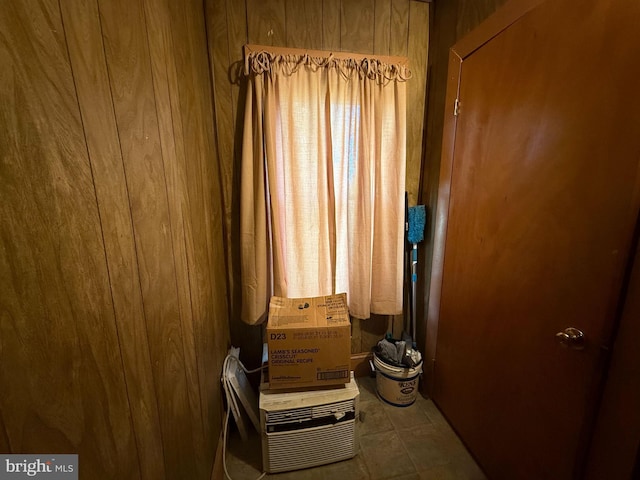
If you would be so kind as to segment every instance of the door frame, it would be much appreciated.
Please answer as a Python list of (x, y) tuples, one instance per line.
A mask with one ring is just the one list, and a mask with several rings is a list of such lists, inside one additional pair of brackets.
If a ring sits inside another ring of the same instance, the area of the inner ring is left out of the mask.
[[(597, 472), (608, 472), (614, 467), (620, 472), (640, 472), (640, 415), (635, 412), (640, 398), (640, 378), (636, 375), (640, 370), (640, 363), (635, 340), (640, 334), (640, 324), (637, 320), (640, 311), (640, 216), (637, 221), (628, 270), (622, 286), (629, 301), (620, 304), (620, 314), (617, 318), (618, 323), (611, 334), (609, 357), (598, 396), (599, 400), (593, 407), (593, 422), (586, 433), (581, 449), (582, 455), (576, 466), (580, 476), (587, 479), (598, 478)], [(457, 125), (457, 117), (454, 113), (459, 92), (462, 63), (474, 52), (546, 0), (511, 0), (504, 5), (477, 27), (451, 47), (449, 54), (441, 160), (436, 210), (429, 299), (427, 307), (426, 338), (423, 347), (425, 362), (425, 380), (423, 384), (429, 396), (433, 392), (435, 364), (448, 219)], [(627, 431), (637, 435), (620, 435), (615, 426), (625, 423)], [(640, 183), (639, 179), (634, 197), (640, 197)]]
[(443, 274), (447, 227), (449, 207), (451, 178), (452, 174), (457, 124), (457, 117), (454, 113), (459, 92), (459, 84), (462, 64), (468, 56), (513, 24), (530, 11), (546, 0), (512, 0), (504, 5), (477, 27), (461, 39), (450, 49), (448, 67), (448, 76), (445, 100), (445, 113), (442, 146), (440, 173), (435, 219), (435, 227), (432, 260), (429, 302), (427, 308), (426, 341), (423, 350), (428, 361), (425, 370), (427, 394), (431, 394), (433, 390), (434, 371)]

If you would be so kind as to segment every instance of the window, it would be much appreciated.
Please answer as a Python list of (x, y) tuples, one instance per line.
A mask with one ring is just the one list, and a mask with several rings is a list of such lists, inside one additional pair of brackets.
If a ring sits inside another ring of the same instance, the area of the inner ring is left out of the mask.
[(250, 67), (244, 130), (241, 205), (243, 319), (249, 323), (257, 323), (264, 319), (270, 296), (304, 297), (346, 292), (351, 315), (367, 319), (371, 313), (398, 314), (402, 309), (402, 286), (406, 120), (405, 68), (370, 59), (361, 60), (311, 57), (307, 55), (280, 55), (258, 52), (248, 58)]

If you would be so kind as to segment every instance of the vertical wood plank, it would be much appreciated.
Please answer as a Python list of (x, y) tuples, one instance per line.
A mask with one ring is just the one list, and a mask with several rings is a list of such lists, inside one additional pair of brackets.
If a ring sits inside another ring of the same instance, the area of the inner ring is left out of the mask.
[(183, 106), (184, 113), (195, 120), (191, 141), (198, 146), (199, 170), (193, 180), (202, 183), (203, 203), (201, 208), (191, 209), (192, 223), (201, 222), (205, 235), (198, 237), (195, 252), (204, 259), (199, 266), (197, 260), (190, 265), (190, 271), (201, 272), (198, 276), (201, 280), (198, 286), (202, 293), (203, 309), (196, 312), (194, 326), (201, 394), (204, 399), (203, 419), (207, 436), (206, 467), (210, 473), (213, 462), (214, 447), (222, 424), (220, 399), (221, 393), (219, 378), (223, 360), (228, 347), (229, 336), (228, 321), (229, 317), (227, 279), (224, 245), (224, 208), (216, 141), (212, 134), (214, 128), (211, 89), (206, 42), (203, 3), (198, 0), (191, 0), (185, 16), (185, 23), (189, 50), (188, 63), (190, 67), (191, 79), (186, 91), (181, 90), (180, 98), (189, 105), (193, 104), (191, 112)]
[(0, 18), (0, 122), (1, 179), (2, 199), (0, 206), (0, 408), (5, 438), (15, 453), (74, 452), (84, 459), (83, 474), (90, 478), (139, 478), (140, 474), (118, 341), (96, 196), (67, 49), (64, 29), (57, 1), (24, 2), (3, 2)]
[(322, 49), (330, 51), (341, 51), (340, 37), (341, 35), (341, 0), (323, 0), (322, 25)]
[(361, 323), (365, 321), (357, 318), (351, 317), (351, 353), (353, 354), (362, 352)]
[(383, 315), (372, 314), (371, 318), (368, 319), (361, 322), (360, 328), (361, 344), (361, 352), (370, 352), (373, 347), (382, 339), (384, 338), (387, 332), (389, 316)]
[(460, 39), (478, 25), (492, 13), (505, 3), (506, 0), (459, 0), (458, 5), (458, 11), (456, 27), (456, 38)]
[[(190, 356), (195, 372), (191, 379), (193, 388), (199, 391), (201, 402), (201, 420), (204, 427), (204, 451), (197, 452), (196, 460), (204, 472), (210, 472), (213, 460), (214, 445), (221, 426), (218, 376), (222, 356), (226, 350), (227, 331), (226, 282), (224, 274), (219, 276), (217, 282), (213, 274), (214, 265), (212, 221), (216, 224), (221, 236), (222, 224), (221, 215), (211, 215), (211, 205), (222, 205), (222, 195), (214, 199), (210, 194), (211, 183), (219, 180), (207, 166), (213, 163), (215, 157), (211, 149), (212, 116), (208, 64), (205, 47), (203, 6), (198, 1), (180, 5), (171, 3), (171, 25), (174, 55), (171, 67), (174, 129), (184, 132), (179, 149), (182, 155), (180, 170), (185, 178), (188, 209), (183, 214), (187, 227), (186, 241), (193, 315), (193, 322), (182, 332), (186, 339), (185, 349), (194, 349)], [(214, 311), (213, 291), (219, 291), (223, 299), (222, 310)], [(224, 268), (224, 249), (218, 244), (219, 262)], [(219, 344), (214, 344), (217, 337)]]
[(373, 53), (379, 55), (389, 55), (390, 49), (391, 33), (391, 0), (375, 0), (374, 11), (374, 46)]
[(225, 76), (231, 84), (233, 125), (235, 129), (238, 124), (238, 110), (241, 111), (244, 104), (244, 99), (240, 97), (240, 81), (243, 68), (243, 45), (249, 42), (249, 28), (247, 20), (248, 14), (246, 0), (242, 1), (236, 0), (226, 0), (227, 9), (228, 35), (228, 61), (225, 65), (227, 73)]
[[(229, 196), (225, 198), (231, 202), (227, 208), (229, 219), (229, 236), (234, 235), (235, 240), (239, 234), (239, 204), (240, 196), (239, 187), (240, 183), (239, 168), (241, 151), (244, 101), (246, 83), (243, 78), (243, 45), (249, 42), (248, 8), (247, 1), (227, 0), (228, 44), (228, 60), (225, 66), (227, 73), (226, 77), (231, 89), (231, 103), (232, 125), (231, 136), (221, 139), (220, 145), (227, 145), (231, 150), (231, 156), (220, 160), (223, 173), (230, 172)], [(229, 283), (231, 290), (231, 309), (233, 318), (240, 318), (240, 289), (235, 287), (239, 280), (239, 263), (237, 242), (231, 240), (228, 244), (228, 257), (232, 261), (228, 264), (236, 266), (229, 274)], [(226, 104), (222, 103), (223, 110)]]
[[(239, 249), (237, 239), (239, 235), (239, 229), (240, 177), (239, 172), (242, 138), (244, 98), (245, 94), (245, 83), (242, 77), (243, 63), (243, 45), (249, 42), (249, 28), (247, 20), (247, 1), (227, 0), (228, 44), (228, 56), (227, 61), (224, 65), (227, 70), (226, 81), (230, 83), (231, 93), (231, 130), (227, 132), (221, 131), (225, 136), (220, 138), (221, 152), (230, 152), (229, 156), (224, 158), (220, 157), (221, 167), (224, 177), (229, 183), (225, 192), (225, 199), (229, 202), (226, 207), (228, 219), (228, 231), (227, 256), (230, 269), (228, 274), (231, 303), (231, 318), (240, 319), (241, 303)], [(236, 338), (248, 338), (250, 335), (238, 334), (237, 330), (240, 322), (236, 321), (231, 324), (232, 335)], [(224, 91), (220, 97), (222, 103), (220, 111), (223, 117), (227, 115)], [(247, 346), (247, 342), (241, 342), (243, 347)]]
[(341, 3), (341, 46), (343, 51), (348, 51), (366, 54), (372, 54), (374, 49), (374, 18), (375, 0), (348, 0)]
[[(193, 237), (192, 224), (186, 219), (193, 208), (187, 198), (188, 185), (185, 170), (184, 131), (180, 125), (174, 126), (174, 119), (178, 122), (184, 112), (175, 101), (179, 88), (176, 71), (173, 37), (174, 29), (184, 44), (189, 37), (177, 28), (170, 15), (168, 3), (164, 0), (144, 0), (147, 40), (148, 44), (162, 158), (168, 203), (171, 239), (174, 257), (178, 306), (183, 347), (186, 382), (186, 390), (191, 418), (193, 446), (193, 458), (199, 477), (206, 475), (206, 452), (210, 451), (211, 445), (205, 443), (204, 414), (201, 402), (196, 351), (192, 299), (197, 296), (194, 292), (198, 285), (191, 282), (186, 249), (193, 246), (185, 240)], [(189, 12), (189, 5), (183, 2), (181, 12)], [(193, 139), (189, 137), (185, 140), (190, 144)], [(178, 139), (174, 135), (174, 131), (178, 131)], [(183, 145), (177, 145), (181, 140)]]
[(409, 195), (409, 205), (416, 205), (418, 198), (422, 159), (422, 145), (424, 118), (425, 97), (426, 93), (425, 89), (427, 70), (429, 10), (429, 4), (412, 0), (410, 4), (408, 56), (413, 77), (408, 81), (407, 88), (407, 162), (406, 189)]
[[(240, 147), (242, 143), (242, 131), (243, 125), (246, 82), (243, 77), (243, 45), (249, 42), (248, 8), (246, 1), (227, 0), (228, 44), (228, 62), (224, 64), (227, 71), (226, 77), (231, 89), (231, 103), (232, 125), (231, 136), (221, 139), (221, 145), (228, 145), (232, 154), (227, 158), (221, 160), (223, 172), (230, 172), (229, 198), (230, 204), (227, 208), (230, 216), (230, 233), (235, 232), (239, 233), (239, 183)], [(230, 276), (233, 299), (239, 298), (239, 289), (235, 288), (234, 276)], [(240, 318), (239, 310), (236, 315), (234, 300), (232, 306), (235, 318)], [(231, 248), (235, 248), (236, 242), (230, 242), (230, 256), (232, 253)], [(236, 254), (229, 265), (235, 265), (237, 258)], [(226, 115), (225, 108), (226, 104), (222, 103), (222, 113)]]
[[(230, 64), (229, 49), (229, 34), (226, 5), (221, 2), (209, 0), (206, 3), (206, 16), (208, 39), (208, 48), (211, 68), (213, 95), (215, 131), (218, 147), (218, 156), (222, 178), (222, 183), (225, 213), (225, 222), (227, 235), (226, 239), (227, 245), (231, 245), (231, 238), (233, 175), (234, 164), (233, 159), (233, 142), (234, 136), (233, 105), (231, 89), (228, 73)], [(227, 263), (231, 265), (232, 259), (228, 250), (227, 255)]]
[(12, 448), (11, 448), (7, 431), (4, 421), (2, 417), (2, 411), (0, 408), (0, 451), (5, 452), (13, 452)]
[(285, 0), (246, 0), (247, 4), (247, 22), (249, 43), (274, 46), (286, 46), (285, 11)]
[(408, 46), (409, 20), (409, 10), (410, 0), (391, 0), (391, 24), (390, 55), (399, 56), (407, 56)]
[(322, 0), (286, 0), (285, 6), (286, 36), (286, 46), (294, 48), (322, 49)]
[[(217, 156), (222, 188), (224, 210), (226, 263), (229, 267), (224, 277), (228, 280), (230, 304), (230, 318), (239, 318), (240, 306), (240, 299), (236, 300), (236, 293), (234, 278), (234, 256), (232, 250), (234, 243), (234, 210), (239, 202), (234, 202), (234, 195), (238, 198), (237, 186), (235, 182), (234, 171), (236, 163), (234, 159), (234, 144), (235, 132), (234, 113), (235, 107), (232, 92), (233, 86), (229, 77), (229, 70), (231, 66), (230, 47), (231, 43), (230, 38), (234, 29), (239, 32), (232, 35), (239, 40), (234, 41), (239, 52), (241, 39), (246, 39), (246, 21), (243, 29), (233, 28), (234, 18), (238, 18), (238, 14), (229, 16), (226, 4), (217, 1), (207, 0), (206, 5), (206, 25), (208, 36), (213, 94), (213, 110), (217, 147)], [(236, 100), (238, 95), (236, 90), (235, 96)]]
[(107, 61), (130, 198), (145, 312), (146, 316), (151, 358), (154, 371), (163, 441), (167, 478), (193, 478), (197, 476), (193, 458), (194, 444), (192, 434), (194, 427), (189, 403), (183, 342), (170, 218), (155, 99), (143, 7), (140, 2), (101, 0), (99, 4), (101, 13)]
[(402, 334), (405, 330), (404, 319), (404, 315), (393, 315), (392, 318), (392, 332), (393, 338), (402, 338)]
[[(227, 0), (224, 4), (215, 0), (207, 0), (207, 28), (213, 75), (213, 98), (220, 173), (224, 199), (224, 208), (226, 231), (225, 249), (227, 257), (228, 271), (215, 274), (215, 278), (227, 278), (229, 290), (229, 315), (232, 320), (229, 325), (234, 345), (241, 348), (241, 358), (248, 364), (254, 365), (259, 363), (262, 350), (261, 328), (248, 326), (239, 320), (241, 307), (240, 275), (238, 242), (239, 228), (239, 206), (240, 202), (239, 181), (240, 150), (242, 134), (244, 99), (246, 84), (241, 76), (243, 65), (242, 47), (248, 40), (247, 11), (245, 1)], [(222, 338), (216, 335), (218, 341), (229, 341), (228, 337)]]
[(70, 0), (61, 4), (66, 36), (92, 168), (102, 227), (121, 352), (126, 377), (142, 477), (146, 479), (163, 479), (164, 473), (160, 428), (149, 354), (149, 350), (136, 256), (126, 184), (103, 47), (97, 4), (95, 0)]

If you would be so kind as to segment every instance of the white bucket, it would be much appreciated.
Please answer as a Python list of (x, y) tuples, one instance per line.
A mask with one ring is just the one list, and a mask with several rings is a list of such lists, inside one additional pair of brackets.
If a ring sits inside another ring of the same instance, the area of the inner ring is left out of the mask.
[(379, 395), (383, 400), (392, 405), (400, 407), (406, 407), (412, 405), (415, 401), (418, 394), (419, 376), (422, 371), (422, 361), (414, 368), (395, 366), (385, 362), (374, 353), (374, 364), (376, 371), (376, 388)]

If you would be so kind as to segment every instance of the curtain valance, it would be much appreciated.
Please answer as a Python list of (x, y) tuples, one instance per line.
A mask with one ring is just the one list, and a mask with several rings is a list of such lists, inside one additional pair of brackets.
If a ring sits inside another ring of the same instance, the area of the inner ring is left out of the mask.
[(330, 69), (335, 69), (347, 80), (355, 77), (375, 80), (379, 83), (387, 83), (393, 81), (404, 82), (411, 78), (411, 71), (408, 65), (408, 60), (404, 57), (397, 57), (369, 56), (340, 52), (338, 53), (274, 47), (266, 47), (254, 45), (245, 45), (245, 75), (255, 74), (260, 75), (272, 72), (277, 65), (280, 73), (290, 75), (296, 72), (303, 66), (314, 71), (325, 68)]

